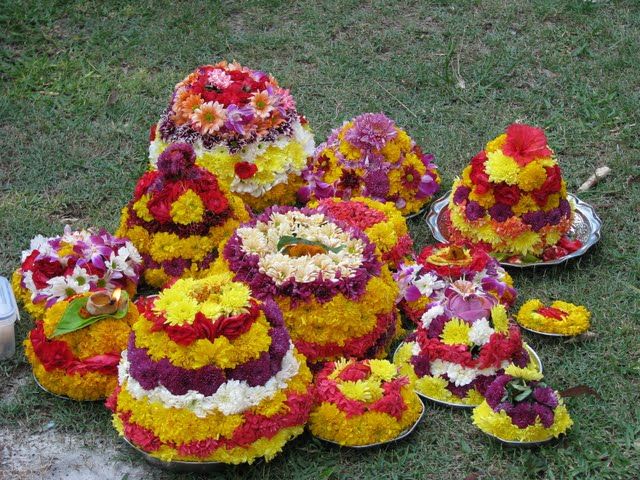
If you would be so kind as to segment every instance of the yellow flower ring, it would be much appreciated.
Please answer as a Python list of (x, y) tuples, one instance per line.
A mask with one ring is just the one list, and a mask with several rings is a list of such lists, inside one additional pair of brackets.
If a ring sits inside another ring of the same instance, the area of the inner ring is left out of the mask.
[[(214, 65), (201, 66), (177, 84), (169, 106), (152, 132), (149, 158), (152, 168), (156, 167), (160, 155), (171, 143), (186, 142), (192, 145), (196, 153), (198, 165), (215, 174), (224, 188), (239, 196), (255, 212), (275, 204), (293, 204), (296, 200), (296, 191), (303, 185), (301, 174), (315, 148), (314, 139), (306, 119), (297, 112), (294, 101), (289, 91), (279, 86), (275, 78), (234, 63), (221, 62)], [(209, 121), (201, 115), (202, 111), (216, 112), (216, 118)]]
[(230, 235), (241, 222), (248, 220), (249, 216), (243, 201), (220, 185), (216, 176), (196, 165), (195, 151), (185, 143), (166, 146), (159, 158), (159, 170), (146, 172), (139, 181), (133, 198), (123, 210), (118, 233), (129, 238), (141, 253), (144, 261), (144, 279), (150, 285), (160, 288), (172, 279), (185, 277), (202, 278), (211, 273), (211, 266), (217, 255), (217, 245)]
[(233, 282), (231, 274), (218, 273), (202, 279), (183, 278), (157, 295), (139, 300), (140, 317), (120, 362), (118, 386), (106, 403), (113, 413), (113, 423), (118, 432), (136, 447), (163, 461), (181, 460), (198, 462), (251, 463), (260, 456), (270, 460), (282, 449), (285, 443), (302, 432), (312, 405), (312, 376), (304, 357), (296, 351), (286, 330), (280, 310), (272, 300), (257, 301), (245, 284)]
[[(333, 220), (318, 210), (286, 207), (273, 207), (240, 228), (219, 248), (222, 253), (216, 265), (215, 270), (233, 274), (235, 280), (249, 285), (257, 298), (273, 298), (281, 308), (285, 322), (297, 347), (311, 361), (329, 360), (346, 355), (361, 358), (379, 355), (397, 332), (398, 317), (395, 305), (397, 287), (386, 265), (381, 265), (374, 244), (359, 230)], [(291, 248), (281, 243), (294, 242)]]
[(130, 305), (127, 313), (123, 319), (106, 318), (74, 332), (52, 337), (57, 325), (74, 296), (66, 300), (57, 303), (47, 310), (43, 321), (39, 321), (24, 342), (26, 357), (32, 366), (34, 375), (40, 385), (52, 393), (81, 401), (99, 400), (107, 397), (117, 385), (117, 366), (121, 351), (126, 348), (128, 338), (131, 332), (131, 327), (138, 318), (138, 312), (135, 305)]
[(587, 331), (590, 326), (590, 319), (591, 313), (583, 306), (576, 305), (562, 301), (555, 301), (548, 308), (538, 299), (532, 299), (524, 303), (517, 314), (517, 322), (523, 327), (537, 332), (569, 336), (579, 335)]
[(395, 439), (417, 422), (422, 412), (423, 406), (413, 391), (407, 378), (398, 374), (397, 367), (385, 360), (366, 360), (361, 362), (342, 360), (328, 363), (315, 377), (317, 401), (310, 417), (309, 426), (312, 433), (319, 438), (347, 446), (358, 446), (375, 444), (389, 441)]
[(525, 125), (512, 124), (505, 133), (487, 144), (486, 149), (479, 153), (453, 184), (445, 220), (448, 224), (451, 241), (460, 242), (469, 241), (480, 244), (496, 253), (511, 256), (542, 256), (545, 251), (558, 243), (572, 226), (574, 206), (567, 200), (566, 187), (557, 162), (542, 130)]

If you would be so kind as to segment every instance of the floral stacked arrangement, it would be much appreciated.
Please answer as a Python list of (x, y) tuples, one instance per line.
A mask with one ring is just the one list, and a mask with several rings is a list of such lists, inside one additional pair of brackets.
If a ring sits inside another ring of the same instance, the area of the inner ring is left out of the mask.
[(581, 247), (579, 240), (570, 241), (566, 235), (572, 224), (574, 207), (567, 199), (566, 185), (562, 177), (560, 168), (542, 130), (538, 128), (521, 124), (511, 124), (506, 132), (488, 143), (483, 151), (474, 157), (458, 179), (454, 182), (445, 219), (452, 241), (469, 241), (482, 244), (500, 258), (515, 262), (535, 261), (540, 258), (549, 260), (563, 256)]
[(544, 442), (565, 433), (573, 423), (560, 395), (542, 381), (542, 374), (532, 370), (510, 366), (489, 385), (483, 402), (473, 410), (473, 423), (485, 433), (504, 441), (528, 443)]
[(144, 174), (136, 186), (133, 198), (123, 210), (121, 221), (117, 234), (130, 238), (141, 254), (144, 261), (144, 280), (154, 287), (161, 287), (173, 278), (206, 276), (218, 254), (217, 249), (219, 243), (230, 235), (240, 222), (248, 220), (249, 216), (241, 199), (222, 188), (214, 174), (196, 165), (196, 155), (192, 146), (186, 143), (174, 143), (162, 151), (157, 162), (157, 169)]
[(443, 301), (431, 303), (423, 315), (416, 331), (409, 336), (397, 351), (394, 361), (400, 366), (400, 371), (411, 379), (417, 392), (429, 398), (447, 403), (474, 406), (481, 402), (488, 386), (511, 363), (523, 367), (537, 364), (522, 342), (519, 328), (509, 321), (505, 307), (497, 302), (494, 296), (485, 292), (472, 282), (465, 280), (457, 280), (445, 288)]
[(316, 149), (314, 156), (304, 174), (306, 185), (300, 189), (298, 196), (301, 201), (306, 202), (310, 199), (322, 199), (332, 197), (347, 199), (358, 196), (362, 196), (383, 202), (392, 202), (405, 216), (420, 211), (439, 189), (440, 180), (433, 155), (423, 153), (410, 137), (390, 119), (381, 113), (365, 113), (346, 123), (340, 128), (332, 132), (328, 139)]
[(236, 230), (222, 248), (216, 267), (218, 271), (232, 272), (235, 280), (248, 284), (258, 299), (274, 298), (282, 310), (286, 326), (297, 348), (313, 363), (345, 357), (367, 358), (386, 354), (386, 348), (396, 333), (398, 318), (395, 302), (397, 288), (389, 270), (380, 260), (375, 246), (362, 231), (332, 218), (317, 210), (306, 208), (280, 207), (271, 208)]
[(194, 462), (251, 463), (258, 458), (272, 459), (290, 439), (302, 433), (312, 405), (312, 377), (303, 356), (298, 354), (291, 341), (277, 305), (269, 300), (261, 302), (252, 297), (248, 286), (232, 281), (231, 276), (222, 274), (199, 279), (180, 279), (159, 294), (139, 301), (140, 314), (119, 365), (119, 384), (107, 403), (112, 412), (114, 427), (134, 446), (163, 461), (176, 460)]
[(322, 212), (334, 219), (358, 228), (364, 232), (380, 251), (383, 260), (393, 270), (397, 269), (400, 263), (412, 254), (413, 242), (409, 234), (406, 220), (391, 202), (384, 203), (363, 197), (355, 197), (350, 200), (342, 200), (338, 198), (327, 198), (311, 204)]
[(258, 211), (275, 204), (291, 204), (295, 202), (295, 194), (302, 184), (301, 173), (314, 149), (314, 141), (304, 118), (297, 112), (295, 102), (289, 91), (279, 86), (275, 78), (263, 72), (252, 70), (235, 63), (220, 62), (214, 65), (200, 66), (176, 86), (169, 106), (151, 132), (150, 159), (152, 165), (156, 165), (159, 156), (170, 143), (181, 142), (192, 145), (196, 153), (198, 164), (215, 174), (223, 186), (239, 196), (253, 209)]
[(424, 407), (412, 389), (408, 378), (399, 374), (396, 366), (385, 360), (369, 360), (359, 361), (343, 359), (335, 362), (328, 362), (316, 376), (316, 404), (310, 416), (309, 425), (311, 431), (316, 437), (346, 446), (361, 446), (387, 442), (396, 438), (411, 427), (419, 420)]
[(142, 266), (142, 258), (131, 242), (124, 238), (115, 237), (105, 231), (95, 232), (88, 230), (72, 231), (70, 226), (65, 226), (63, 235), (47, 238), (40, 235), (31, 240), (30, 248), (22, 252), (21, 266), (14, 272), (12, 280), (13, 288), (17, 298), (21, 300), (28, 312), (38, 318), (42, 318), (47, 308), (74, 295), (105, 288), (112, 291), (118, 288), (126, 289), (131, 297), (135, 294)]
[(34, 376), (42, 387), (52, 393), (79, 401), (104, 399), (112, 392), (117, 383), (117, 367), (120, 357), (120, 352), (126, 347), (131, 327), (138, 317), (137, 307), (129, 302), (127, 292), (116, 288), (112, 293), (103, 290), (92, 293), (81, 293), (59, 301), (47, 309), (42, 320), (36, 321), (36, 326), (24, 341), (25, 354), (33, 369)]
[(588, 331), (590, 324), (590, 318), (591, 314), (585, 307), (562, 301), (555, 301), (550, 306), (546, 306), (538, 299), (531, 299), (524, 304), (520, 309), (517, 316), (517, 322), (522, 326), (527, 329), (542, 333), (566, 336), (572, 336), (579, 335)]
[(436, 244), (424, 248), (419, 255), (416, 262), (408, 262), (400, 265), (394, 277), (400, 288), (399, 305), (410, 320), (417, 324), (429, 305), (443, 300), (446, 287), (457, 280), (467, 280), (472, 282), (479, 288), (492, 295), (507, 308), (513, 305), (517, 294), (511, 277), (497, 261), (479, 246), (455, 244)]

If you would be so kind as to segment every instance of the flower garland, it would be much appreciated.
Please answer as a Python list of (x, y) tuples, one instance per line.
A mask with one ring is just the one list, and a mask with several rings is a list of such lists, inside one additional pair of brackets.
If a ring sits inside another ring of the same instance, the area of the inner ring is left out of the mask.
[[(547, 260), (577, 249), (581, 246), (579, 241), (569, 241), (565, 236), (572, 224), (573, 207), (567, 199), (566, 186), (552, 150), (548, 147), (546, 137), (542, 129), (520, 124), (513, 124), (506, 128), (506, 133), (489, 142), (484, 150), (474, 157), (458, 179), (454, 182), (445, 219), (453, 241), (470, 241), (482, 244), (502, 258), (507, 258), (511, 261), (533, 261), (540, 257)], [(556, 245), (564, 238), (563, 245)]]
[(467, 405), (478, 405), (491, 381), (511, 363), (521, 366), (535, 365), (534, 357), (529, 353), (522, 342), (519, 329), (509, 321), (505, 307), (492, 296), (475, 289), (470, 281), (458, 280), (445, 289), (445, 300), (430, 304), (423, 315), (416, 331), (408, 337), (396, 354), (394, 361), (400, 368), (400, 372), (410, 378), (417, 392), (436, 400)]
[(394, 277), (400, 289), (399, 306), (414, 323), (418, 323), (429, 304), (443, 300), (446, 286), (458, 280), (467, 280), (472, 282), (475, 288), (491, 294), (506, 307), (512, 306), (517, 295), (511, 276), (500, 266), (498, 262), (479, 246), (452, 244), (439, 244), (425, 247), (419, 255), (416, 263), (407, 262), (400, 265)]
[(366, 357), (378, 355), (395, 335), (398, 319), (394, 303), (397, 290), (388, 268), (381, 265), (374, 245), (360, 230), (332, 219), (318, 210), (287, 207), (272, 207), (250, 222), (241, 226), (221, 248), (222, 253), (216, 265), (217, 271), (233, 273), (235, 280), (245, 283), (259, 299), (273, 298), (282, 309), (286, 325), (296, 346), (311, 361), (328, 360), (342, 356)]
[(382, 259), (390, 268), (395, 270), (398, 266), (412, 251), (413, 243), (408, 231), (407, 222), (391, 202), (383, 203), (363, 197), (355, 197), (350, 200), (342, 200), (338, 198), (330, 198), (312, 202), (309, 206), (316, 208), (332, 218), (358, 228), (363, 231), (371, 241), (377, 246), (381, 253)]
[(45, 309), (74, 295), (105, 288), (111, 290), (118, 288), (126, 289), (131, 297), (135, 294), (142, 266), (142, 258), (132, 243), (124, 238), (114, 237), (104, 230), (96, 233), (91, 230), (72, 231), (71, 226), (66, 225), (62, 236), (47, 238), (40, 235), (31, 240), (30, 248), (22, 252), (21, 265), (13, 274), (12, 285), (17, 298), (21, 300), (28, 312), (39, 319), (44, 315)]
[(54, 336), (56, 329), (73, 299), (83, 297), (89, 297), (89, 292), (60, 301), (47, 309), (43, 319), (36, 322), (36, 326), (24, 341), (25, 355), (32, 366), (34, 375), (40, 384), (50, 392), (77, 400), (99, 400), (107, 397), (117, 385), (117, 367), (121, 352), (126, 346), (131, 327), (138, 318), (138, 311), (134, 305), (130, 305), (126, 315), (121, 319), (109, 317), (70, 333)]
[(150, 162), (155, 168), (160, 155), (169, 144), (176, 142), (190, 143), (196, 152), (197, 164), (215, 174), (223, 186), (239, 196), (253, 209), (259, 211), (273, 204), (291, 204), (295, 202), (295, 193), (302, 184), (301, 173), (314, 149), (314, 140), (305, 118), (297, 113), (295, 102), (289, 91), (279, 86), (275, 78), (263, 72), (251, 70), (236, 63), (223, 62), (212, 65), (200, 66), (176, 86), (170, 103), (157, 125), (153, 125), (150, 137)]
[(272, 300), (257, 301), (245, 285), (233, 282), (229, 274), (215, 274), (199, 280), (180, 279), (156, 296), (138, 301), (141, 317), (134, 325), (127, 349), (120, 360), (118, 386), (106, 405), (114, 412), (113, 423), (118, 432), (139, 448), (162, 460), (211, 461), (230, 463), (251, 463), (258, 457), (272, 458), (288, 440), (300, 434), (308, 418), (313, 398), (311, 383), (312, 377), (305, 360), (295, 349), (286, 330), (280, 310)]
[(423, 153), (410, 137), (390, 119), (381, 113), (365, 113), (344, 124), (340, 129), (334, 130), (325, 143), (318, 146), (311, 161), (303, 174), (306, 184), (298, 193), (299, 200), (306, 203), (310, 199), (322, 199), (332, 197), (339, 197), (346, 200), (358, 196), (368, 197), (382, 202), (392, 202), (405, 215), (417, 212), (425, 206), (439, 189), (440, 179), (433, 155)]
[(317, 375), (315, 379), (317, 403), (310, 415), (309, 426), (312, 433), (320, 438), (348, 446), (366, 445), (388, 441), (397, 437), (418, 420), (423, 408), (420, 401), (412, 390), (408, 379), (400, 375), (396, 366), (385, 360), (365, 360), (360, 362), (353, 360), (340, 360), (327, 363)]
[(129, 238), (141, 253), (145, 264), (144, 278), (147, 283), (156, 287), (163, 287), (171, 278), (190, 277), (200, 278), (208, 274), (212, 263), (217, 256), (217, 247), (220, 241), (229, 236), (239, 222), (248, 220), (248, 214), (241, 200), (220, 187), (215, 175), (195, 165), (196, 155), (191, 145), (184, 143), (176, 143), (167, 147), (158, 159), (158, 170), (145, 173), (136, 186), (133, 198), (123, 211), (118, 234)]
[(547, 307), (538, 299), (531, 299), (524, 304), (520, 309), (517, 316), (517, 322), (524, 327), (535, 331), (572, 336), (581, 334), (587, 331), (590, 326), (590, 319), (591, 313), (583, 306), (576, 305), (562, 301), (556, 301)]
[(504, 374), (496, 378), (487, 389), (485, 401), (473, 410), (473, 423), (485, 433), (506, 441), (533, 442), (545, 441), (565, 433), (573, 424), (568, 412), (559, 394), (542, 382), (542, 375), (536, 372), (511, 366), (506, 369)]

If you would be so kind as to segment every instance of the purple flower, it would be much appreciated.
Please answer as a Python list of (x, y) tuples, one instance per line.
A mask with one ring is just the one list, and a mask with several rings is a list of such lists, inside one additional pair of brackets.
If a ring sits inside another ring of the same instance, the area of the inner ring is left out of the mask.
[(508, 375), (499, 375), (487, 388), (485, 394), (485, 398), (487, 402), (493, 409), (497, 411), (497, 408), (500, 403), (503, 396), (504, 396), (506, 384), (513, 378)]
[(559, 203), (559, 208), (561, 213), (563, 217), (569, 217), (571, 214), (571, 208), (569, 203), (566, 199), (562, 199)]
[(390, 183), (387, 173), (381, 169), (370, 171), (364, 179), (366, 187), (367, 193), (371, 197), (383, 199), (385, 198), (389, 191)]
[(513, 424), (523, 429), (531, 425), (534, 425), (538, 414), (532, 403), (526, 402), (522, 402), (514, 406), (509, 413)]
[(536, 403), (532, 407), (535, 414), (540, 420), (542, 424), (546, 429), (552, 426), (554, 421), (554, 414), (553, 410), (546, 406)]
[(226, 110), (226, 118), (224, 126), (228, 129), (236, 132), (242, 135), (245, 133), (244, 126), (253, 120), (253, 113), (251, 108), (245, 107), (240, 108), (234, 104), (230, 104)]
[(175, 143), (168, 146), (160, 155), (158, 159), (157, 166), (158, 170), (166, 177), (171, 178), (179, 178), (185, 175), (189, 168), (195, 164), (196, 157), (195, 152), (192, 146), (186, 143)]
[[(493, 295), (487, 294), (479, 290), (474, 292), (460, 291), (450, 286), (445, 289), (445, 299), (444, 306), (446, 314), (451, 318), (456, 317), (464, 320), (468, 322), (473, 322), (481, 318), (490, 318), (491, 312), (491, 308), (496, 305), (497, 300)], [(459, 280), (452, 285), (459, 285), (463, 288), (474, 288), (472, 283), (463, 280)]]
[(468, 393), (470, 389), (471, 391), (472, 385), (470, 384), (461, 386), (457, 386), (453, 383), (451, 383), (449, 378), (446, 374), (442, 377), (448, 381), (446, 388), (454, 395), (459, 398), (465, 398)]
[(183, 258), (174, 258), (176, 259), (167, 260), (162, 262), (162, 266), (166, 274), (172, 277), (180, 277), (185, 269), (189, 267), (190, 263), (189, 261)]
[(348, 142), (355, 146), (364, 150), (380, 150), (386, 143), (397, 135), (394, 122), (382, 113), (366, 113), (359, 116), (354, 119), (354, 126), (346, 133), (345, 138)]
[(537, 211), (525, 213), (522, 217), (524, 223), (530, 225), (533, 231), (537, 232), (545, 226), (546, 222), (545, 215), (543, 211)]
[(413, 366), (416, 374), (419, 378), (430, 374), (430, 360), (428, 354), (421, 354), (414, 356), (410, 360), (410, 362)]
[(514, 215), (512, 210), (510, 206), (498, 203), (489, 208), (489, 213), (493, 219), (499, 222), (503, 222), (507, 220)]
[(475, 221), (485, 216), (485, 210), (478, 202), (474, 201), (469, 201), (465, 208), (465, 214), (469, 221)]
[(552, 388), (548, 387), (541, 387), (537, 386), (533, 391), (533, 396), (536, 401), (547, 406), (551, 408), (555, 408), (558, 404), (558, 400), (557, 396), (555, 392)]
[(461, 185), (455, 190), (453, 200), (455, 204), (460, 204), (464, 201), (467, 200), (469, 195), (471, 191), (471, 189), (465, 186)]
[(561, 221), (562, 215), (561, 211), (559, 208), (556, 208), (552, 209), (546, 213), (546, 223), (549, 225), (556, 225)]
[(420, 199), (429, 197), (436, 193), (439, 189), (439, 184), (429, 175), (423, 175), (418, 186), (418, 191), (416, 195), (416, 198)]

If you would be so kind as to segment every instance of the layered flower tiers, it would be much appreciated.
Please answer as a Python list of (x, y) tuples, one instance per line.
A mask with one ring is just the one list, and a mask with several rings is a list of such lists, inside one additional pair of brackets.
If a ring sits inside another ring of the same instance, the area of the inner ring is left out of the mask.
[(301, 173), (314, 149), (315, 144), (306, 120), (297, 112), (295, 102), (289, 91), (279, 86), (275, 78), (263, 72), (252, 70), (235, 63), (220, 62), (214, 65), (206, 65), (199, 67), (175, 87), (169, 106), (151, 132), (150, 157), (151, 165), (155, 166), (160, 155), (170, 143), (185, 142), (193, 146), (199, 165), (215, 174), (223, 186), (241, 197), (253, 210), (261, 211), (269, 205), (294, 203), (296, 191), (302, 186)]
[(281, 312), (275, 303), (268, 300), (261, 302), (251, 296), (249, 288), (233, 281), (230, 275), (213, 275), (200, 280), (181, 279), (157, 296), (139, 300), (141, 317), (136, 323), (119, 366), (119, 385), (108, 402), (116, 429), (137, 447), (162, 460), (178, 460), (198, 462), (249, 463), (260, 457), (270, 459), (281, 450), (285, 443), (302, 432), (312, 404), (311, 374), (306, 365), (305, 358), (296, 351), (285, 328)]
[(367, 358), (382, 354), (396, 332), (398, 317), (394, 304), (397, 288), (387, 266), (382, 264), (374, 245), (362, 231), (332, 218), (317, 210), (305, 208), (273, 207), (238, 229), (225, 244), (217, 265), (218, 271), (231, 272), (236, 280), (249, 285), (256, 296), (261, 299), (273, 298), (282, 310), (286, 325), (296, 346), (312, 362), (348, 357)]

